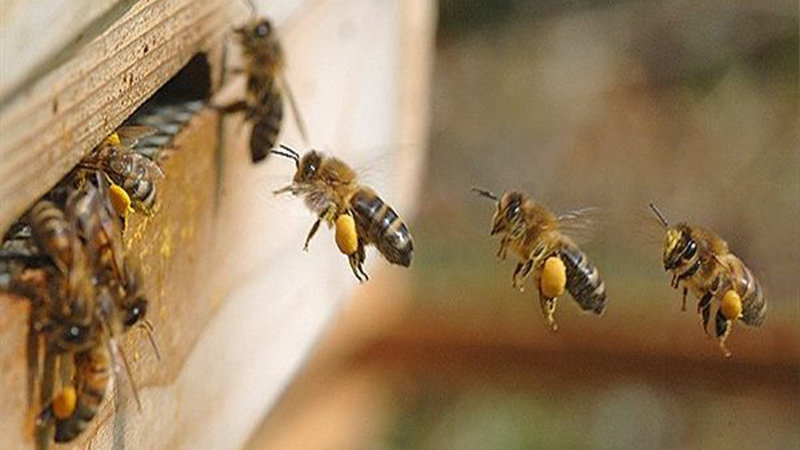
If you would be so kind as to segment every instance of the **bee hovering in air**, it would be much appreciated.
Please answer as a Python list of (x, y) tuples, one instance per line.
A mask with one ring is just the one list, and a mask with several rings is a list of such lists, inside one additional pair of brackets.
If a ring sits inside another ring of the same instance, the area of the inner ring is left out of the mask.
[(526, 194), (516, 191), (509, 191), (500, 196), (479, 188), (472, 189), (480, 195), (496, 202), (497, 208), (492, 221), (491, 235), (501, 235), (501, 240), (497, 256), (505, 260), (509, 248), (520, 260), (512, 274), (512, 286), (522, 291), (524, 281), (531, 272), (539, 294), (540, 304), (545, 322), (554, 332), (558, 328), (554, 318), (557, 300), (567, 289), (582, 309), (599, 315), (603, 313), (606, 303), (605, 286), (597, 270), (575, 243), (564, 232), (569, 223), (579, 221), (584, 210), (557, 216), (542, 205), (531, 200)]
[(128, 212), (131, 208), (146, 215), (152, 215), (155, 210), (157, 199), (155, 180), (164, 177), (163, 171), (153, 160), (132, 150), (138, 139), (156, 133), (156, 128), (144, 126), (124, 126), (110, 135), (90, 154), (79, 163), (79, 168), (100, 171), (106, 174), (111, 182), (109, 193), (113, 205), (118, 215), (122, 217), (124, 223)]
[(715, 332), (720, 348), (726, 357), (732, 356), (725, 343), (735, 321), (740, 320), (747, 325), (757, 327), (762, 325), (766, 317), (767, 307), (760, 284), (751, 271), (739, 258), (729, 251), (727, 243), (713, 231), (684, 223), (670, 225), (657, 207), (651, 203), (650, 208), (657, 217), (665, 231), (663, 246), (663, 268), (672, 275), (671, 286), (676, 289), (682, 289), (682, 310), (686, 311), (686, 296), (691, 291), (699, 300), (697, 311), (702, 314), (703, 328), (708, 332), (712, 304), (715, 300), (718, 304), (715, 320)]
[(397, 213), (370, 188), (358, 183), (356, 172), (339, 159), (312, 150), (301, 157), (297, 152), (282, 144), (280, 148), (271, 152), (294, 160), (297, 168), (291, 184), (274, 192), (275, 194), (288, 193), (303, 197), (307, 207), (318, 216), (307, 236), (304, 249), (308, 249), (308, 244), (317, 231), (322, 221), (336, 228), (336, 242), (341, 252), (348, 256), (351, 269), (360, 282), (369, 278), (363, 269), (366, 245), (374, 245), (390, 263), (410, 267), (413, 255), (413, 242), (409, 230)]
[(307, 142), (307, 134), (296, 102), (285, 76), (285, 59), (282, 47), (272, 23), (269, 19), (257, 16), (255, 7), (249, 0), (248, 3), (253, 17), (241, 27), (234, 30), (243, 52), (245, 67), (241, 70), (247, 77), (245, 99), (220, 108), (224, 113), (244, 112), (247, 121), (252, 124), (249, 146), (253, 163), (257, 163), (265, 159), (276, 144), (283, 120), (284, 110), (284, 96), (288, 100), (303, 140)]

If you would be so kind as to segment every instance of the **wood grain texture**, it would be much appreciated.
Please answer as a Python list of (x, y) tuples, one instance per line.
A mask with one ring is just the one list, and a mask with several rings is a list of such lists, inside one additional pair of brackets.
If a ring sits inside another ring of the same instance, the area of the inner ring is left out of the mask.
[(93, 40), (76, 50), (71, 58), (34, 82), (26, 91), (20, 92), (0, 110), (0, 196), (0, 233), (4, 231), (34, 200), (43, 194), (76, 164), (84, 154), (115, 128), (198, 52), (207, 51), (219, 44), (236, 16), (243, 17), (243, 6), (220, 0), (143, 0), (133, 6)]

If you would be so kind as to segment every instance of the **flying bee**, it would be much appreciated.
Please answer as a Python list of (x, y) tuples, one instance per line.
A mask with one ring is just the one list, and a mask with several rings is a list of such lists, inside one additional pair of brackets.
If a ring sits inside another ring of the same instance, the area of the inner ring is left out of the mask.
[(767, 307), (760, 284), (751, 271), (739, 258), (729, 251), (727, 242), (711, 230), (681, 222), (670, 226), (661, 212), (652, 202), (649, 207), (657, 217), (665, 231), (663, 243), (663, 268), (672, 275), (671, 286), (676, 289), (682, 289), (682, 310), (686, 311), (686, 297), (690, 291), (698, 299), (697, 312), (702, 314), (703, 327), (707, 334), (713, 299), (719, 303), (715, 319), (715, 334), (720, 348), (726, 357), (732, 356), (725, 343), (735, 321), (740, 320), (747, 325), (757, 327), (762, 325), (766, 317)]
[(151, 127), (143, 126), (123, 126), (108, 137), (90, 154), (79, 163), (79, 168), (101, 171), (107, 175), (113, 183), (110, 190), (116, 211), (123, 219), (127, 217), (127, 213), (131, 206), (135, 210), (146, 215), (151, 215), (155, 210), (157, 198), (157, 192), (155, 184), (156, 179), (164, 177), (163, 171), (153, 160), (132, 150), (139, 138), (154, 134), (157, 130)]
[(356, 172), (339, 159), (312, 150), (301, 157), (297, 152), (282, 144), (280, 149), (273, 149), (272, 153), (295, 160), (297, 169), (291, 184), (276, 191), (275, 194), (288, 193), (303, 197), (306, 205), (317, 217), (305, 240), (305, 251), (323, 220), (329, 227), (336, 226), (336, 242), (341, 252), (347, 255), (353, 273), (360, 282), (369, 279), (363, 268), (366, 245), (374, 245), (389, 263), (410, 267), (413, 255), (413, 242), (409, 230), (398, 214), (371, 189), (358, 182)]
[(245, 65), (241, 72), (245, 73), (247, 78), (245, 99), (221, 108), (224, 113), (244, 112), (247, 121), (253, 123), (249, 144), (252, 162), (257, 163), (265, 159), (276, 144), (283, 120), (284, 110), (284, 96), (288, 100), (302, 138), (307, 141), (305, 127), (301, 118), (297, 104), (285, 76), (285, 58), (282, 46), (272, 23), (269, 19), (257, 16), (255, 6), (248, 1), (252, 16), (248, 22), (234, 31), (243, 53)]
[(558, 330), (554, 315), (558, 298), (566, 289), (583, 310), (592, 312), (599, 315), (603, 313), (606, 303), (605, 285), (595, 267), (572, 239), (563, 233), (570, 223), (580, 219), (582, 212), (578, 211), (558, 216), (541, 204), (530, 199), (527, 194), (516, 191), (507, 191), (500, 197), (486, 190), (473, 188), (475, 192), (496, 202), (497, 208), (492, 220), (491, 235), (500, 235), (501, 239), (497, 256), (505, 260), (509, 249), (520, 259), (512, 275), (512, 286), (522, 291), (524, 281), (531, 272), (539, 294), (540, 304), (545, 322), (552, 331)]

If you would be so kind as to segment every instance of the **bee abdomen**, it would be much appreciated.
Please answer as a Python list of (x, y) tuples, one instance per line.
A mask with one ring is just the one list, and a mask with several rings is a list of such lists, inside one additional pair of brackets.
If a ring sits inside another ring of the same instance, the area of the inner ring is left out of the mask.
[(749, 269), (745, 267), (744, 272), (744, 277), (747, 282), (747, 288), (742, 296), (742, 316), (741, 320), (748, 325), (753, 326), (758, 326), (762, 325), (766, 318), (767, 305), (764, 299), (762, 289), (758, 281)]
[(54, 264), (61, 270), (65, 272), (72, 264), (71, 242), (72, 232), (62, 210), (48, 200), (41, 200), (34, 205), (29, 214), (29, 220), (33, 237), (40, 249), (53, 259)]
[(78, 369), (83, 378), (80, 382), (76, 407), (74, 412), (70, 417), (56, 422), (55, 442), (69, 442), (75, 439), (88, 425), (95, 417), (104, 398), (110, 376), (108, 352), (105, 347), (101, 345), (76, 355), (78, 362)]
[(371, 190), (362, 189), (353, 196), (351, 204), (356, 222), (365, 239), (375, 245), (383, 256), (391, 263), (409, 267), (413, 256), (413, 243), (411, 235), (406, 225), (393, 209)]
[(156, 191), (154, 183), (149, 179), (140, 178), (136, 179), (126, 179), (122, 180), (123, 185), (122, 186), (132, 199), (141, 204), (147, 208), (151, 208), (155, 205), (156, 199)]
[(566, 288), (583, 310), (591, 311), (597, 314), (602, 314), (605, 308), (606, 300), (605, 287), (597, 269), (586, 257), (580, 250), (572, 246), (565, 246), (560, 249), (559, 254), (566, 267), (567, 279)]
[(254, 119), (254, 123), (250, 139), (251, 160), (255, 163), (263, 160), (267, 157), (277, 141), (280, 130), (283, 117), (283, 102), (281, 94), (274, 85), (269, 87), (262, 97), (260, 103), (249, 113)]

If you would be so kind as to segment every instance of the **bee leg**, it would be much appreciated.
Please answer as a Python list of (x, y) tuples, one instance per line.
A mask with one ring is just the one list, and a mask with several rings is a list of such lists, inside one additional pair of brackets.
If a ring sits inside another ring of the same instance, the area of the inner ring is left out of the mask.
[(503, 260), (505, 260), (507, 256), (508, 240), (505, 236), (501, 240), (500, 245), (498, 249), (497, 256)]
[(554, 316), (557, 304), (557, 298), (548, 298), (540, 292), (539, 296), (540, 300), (540, 304), (545, 323), (553, 332), (557, 331), (558, 327), (555, 321)]
[(725, 357), (730, 357), (731, 353), (726, 346), (725, 342), (732, 328), (732, 322), (724, 317), (724, 316), (720, 310), (718, 310), (716, 315), (715, 326), (716, 335), (719, 343), (719, 346)]
[(710, 337), (710, 335), (708, 331), (708, 324), (710, 320), (710, 312), (711, 308), (709, 304), (702, 309), (702, 314), (703, 326), (705, 334)]
[(288, 192), (289, 193), (296, 194), (296, 191), (293, 183), (289, 185), (274, 191), (273, 192), (274, 195), (278, 195), (283, 194)]
[(520, 262), (516, 265), (516, 266), (514, 271), (512, 275), (512, 288), (518, 288), (517, 281), (518, 276), (524, 265), (524, 263)]
[(308, 251), (309, 244), (311, 240), (318, 230), (322, 219), (321, 220), (321, 217), (315, 221), (310, 230), (306, 238), (305, 243), (303, 249), (304, 251)]
[(528, 276), (533, 266), (534, 260), (528, 260), (525, 264), (520, 275), (518, 279), (519, 284), (518, 289), (519, 287), (520, 292), (524, 292), (524, 281)]
[(350, 255), (348, 257), (352, 271), (360, 283), (362, 283), (369, 280), (369, 277), (366, 273), (363, 268), (363, 264), (365, 260), (365, 250), (362, 242), (359, 240), (357, 251)]
[(36, 419), (34, 435), (35, 441), (35, 448), (41, 450), (48, 449), (54, 437), (54, 416), (50, 408), (50, 404), (54, 394), (56, 371), (56, 364), (57, 356), (52, 350), (46, 346), (44, 358), (44, 365), (41, 378), (40, 397), (40, 401), (43, 411)]
[(226, 105), (213, 106), (213, 108), (219, 111), (224, 114), (238, 113), (239, 112), (245, 111), (249, 108), (247, 102), (242, 100)]
[(27, 394), (29, 407), (33, 407), (35, 392), (35, 384), (40, 374), (39, 370), (40, 364), (40, 335), (37, 326), (38, 319), (35, 313), (31, 312), (29, 319), (29, 327), (27, 339)]
[(688, 288), (684, 287), (682, 293), (682, 302), (681, 311), (684, 312), (687, 310), (686, 304), (686, 300), (688, 292)]
[(713, 292), (706, 292), (698, 303), (697, 307), (697, 311), (698, 313), (703, 309), (709, 306), (713, 296)]

